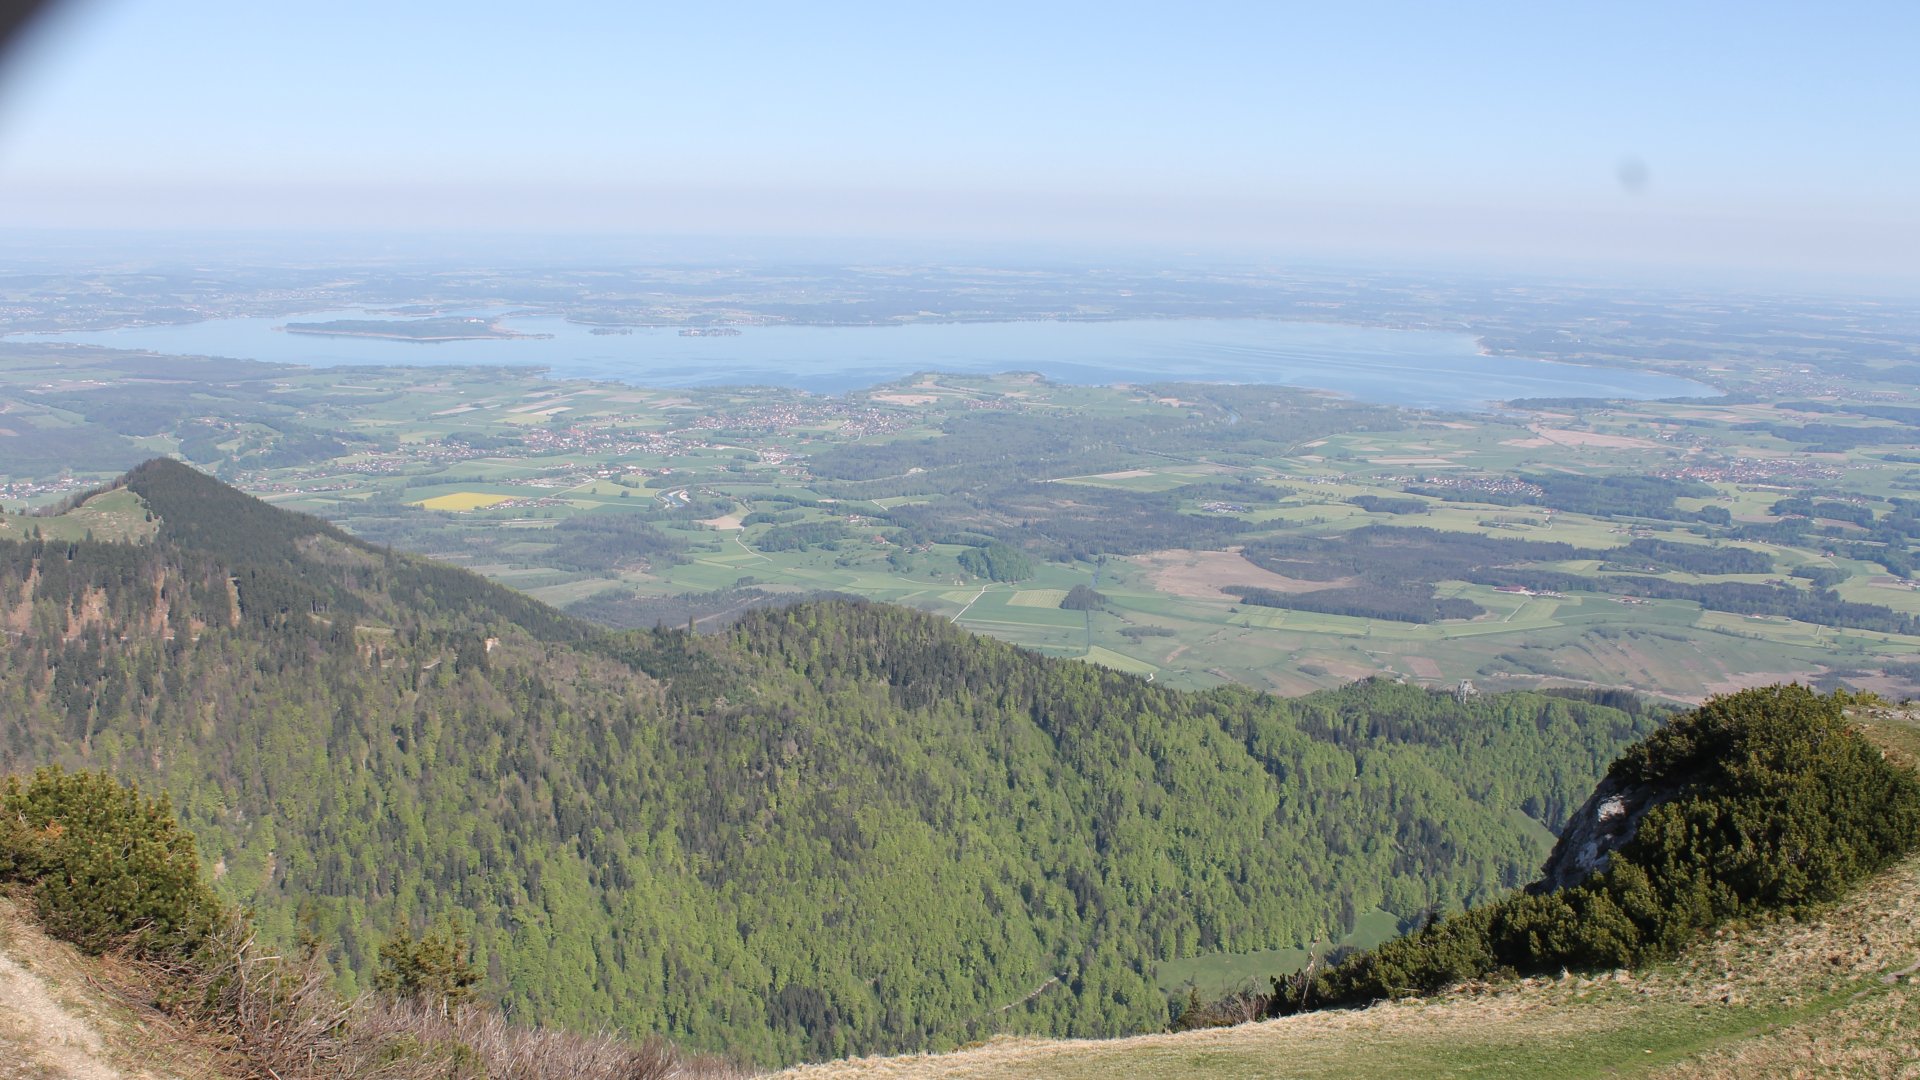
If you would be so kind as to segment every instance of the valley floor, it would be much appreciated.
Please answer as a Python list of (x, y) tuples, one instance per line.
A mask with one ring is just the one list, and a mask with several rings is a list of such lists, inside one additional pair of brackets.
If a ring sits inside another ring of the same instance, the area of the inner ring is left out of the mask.
[(1002, 1080), (1006, 1078), (1187, 1077), (1535, 1077), (1628, 1076), (1734, 1078), (1767, 1076), (1920, 1078), (1920, 857), (1901, 863), (1846, 901), (1805, 922), (1783, 921), (1725, 934), (1679, 961), (1644, 973), (1533, 979), (1498, 987), (1468, 987), (1442, 997), (1306, 1015), (1236, 1027), (1100, 1041), (1001, 1039), (950, 1054), (858, 1059), (794, 1068), (784, 1075), (794, 1080), (881, 1080), (896, 1077)]

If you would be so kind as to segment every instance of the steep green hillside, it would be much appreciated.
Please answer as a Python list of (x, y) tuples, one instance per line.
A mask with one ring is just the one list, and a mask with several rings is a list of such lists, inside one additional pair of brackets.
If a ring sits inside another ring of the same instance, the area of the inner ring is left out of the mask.
[(1649, 1077), (1671, 1080), (1750, 1080), (1777, 1077), (1910, 1077), (1920, 1047), (1920, 857), (1883, 872), (1814, 921), (1776, 921), (1719, 936), (1675, 960), (1638, 972), (1554, 975), (1383, 1003), (1367, 1009), (1316, 1012), (1230, 1027), (1092, 1041), (1001, 1039), (953, 1054), (859, 1059), (803, 1067), (779, 1075), (797, 1080), (1103, 1080), (1115, 1076), (1166, 1080), (1425, 1080), (1437, 1076), (1500, 1080)]
[[(1909, 754), (1920, 718), (1914, 710), (1773, 686), (1718, 699), (1668, 725), (1621, 757), (1581, 814), (1613, 803), (1638, 825), (1604, 840), (1611, 863), (1570, 887), (1516, 895), (1347, 960), (1311, 985), (1299, 978), (1284, 986), (1285, 1000), (1240, 1001), (1251, 1009), (1374, 1003), (1368, 1008), (1325, 1008), (1267, 1021), (1102, 1041), (997, 1040), (956, 1054), (849, 1060), (799, 1068), (786, 1075), (810, 1078), (964, 1077), (970, 1080), (1136, 1075), (1173, 1078), (1612, 1077), (1911, 1076), (1920, 1046), (1920, 788)], [(1576, 821), (1548, 866), (1548, 879), (1569, 859), (1591, 862)], [(1218, 1011), (1212, 1019), (1225, 1024), (1258, 1013)]]
[(656, 1036), (635, 1040), (509, 1021), (470, 994), (480, 977), (457, 933), (397, 934), (381, 944), (376, 993), (343, 1000), (336, 991), (319, 941), (309, 938), (290, 951), (262, 944), (245, 914), (222, 904), (209, 888), (195, 842), (180, 826), (165, 799), (146, 796), (106, 772), (67, 772), (54, 765), (0, 785), (0, 1050), (5, 1076), (110, 1080), (180, 1076), (299, 1080), (547, 1080), (738, 1080), (744, 1071), (722, 1058), (686, 1055)]
[(1414, 934), (1354, 956), (1300, 990), (1307, 1004), (1354, 1004), (1424, 992), (1503, 972), (1535, 973), (1634, 966), (1670, 957), (1711, 929), (1732, 920), (1798, 912), (1838, 898), (1863, 878), (1920, 847), (1920, 782), (1847, 721), (1845, 693), (1819, 696), (1801, 686), (1773, 686), (1717, 698), (1668, 724), (1617, 760), (1548, 863), (1546, 876), (1522, 894), (1429, 924)]
[(0, 542), (0, 761), (12, 771), (47, 762), (108, 767), (169, 791), (229, 897), (252, 904), (269, 936), (333, 940), (348, 985), (364, 977), (394, 921), (457, 921), (471, 932), (493, 996), (520, 1017), (661, 1033), (766, 1061), (940, 1047), (1000, 1032), (1101, 1035), (1160, 1028), (1169, 1017), (1153, 964), (1203, 953), (1276, 949), (1338, 935), (1376, 906), (1405, 919), (1493, 896), (1531, 878), (1544, 852), (1540, 824), (1559, 826), (1619, 750), (1651, 727), (1652, 718), (1572, 697), (1519, 694), (1459, 700), (1381, 681), (1288, 702), (1237, 689), (1179, 694), (1091, 665), (1044, 659), (911, 611), (840, 601), (754, 613), (720, 639), (665, 631), (610, 637), (464, 572), (371, 548), (314, 520), (277, 511), (170, 462), (152, 462), (127, 478), (161, 526), (151, 543)]

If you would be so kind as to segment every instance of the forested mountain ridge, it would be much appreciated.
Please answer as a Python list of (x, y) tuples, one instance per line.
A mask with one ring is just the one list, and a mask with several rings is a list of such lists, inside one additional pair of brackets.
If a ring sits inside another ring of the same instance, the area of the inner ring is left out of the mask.
[(1221, 1077), (1636, 1076), (1737, 1079), (1756, 1076), (1907, 1076), (1920, 1056), (1913, 987), (1920, 982), (1920, 778), (1913, 772), (1920, 743), (1920, 711), (1873, 696), (1778, 685), (1724, 695), (1668, 722), (1622, 755), (1564, 833), (1540, 882), (1483, 907), (1432, 921), (1406, 936), (1271, 983), (1271, 992), (1246, 990), (1215, 1004), (1193, 1001), (1169, 1033), (1094, 1041), (998, 1040), (953, 1054), (838, 1061), (782, 1073), (797, 1078), (1194, 1076)]
[(1382, 681), (1291, 701), (1236, 688), (1181, 694), (1083, 663), (1045, 659), (907, 610), (837, 600), (751, 614), (718, 639), (664, 631), (608, 636), (466, 572), (369, 547), (315, 520), (278, 511), (170, 462), (153, 462), (125, 479), (160, 522), (152, 543), (0, 542), (0, 616), (13, 640), (0, 657), (0, 763), (12, 772), (47, 762), (107, 767), (169, 790), (229, 896), (251, 904), (265, 933), (288, 941), (305, 931), (331, 943), (350, 986), (396, 920), (456, 922), (470, 931), (492, 995), (520, 1017), (661, 1033), (767, 1062), (948, 1045), (998, 1031), (1090, 1035), (1159, 1028), (1169, 1017), (1152, 965), (1173, 957), (1298, 945), (1340, 933), (1376, 906), (1408, 921), (1530, 880), (1544, 852), (1541, 824), (1557, 827), (1620, 749), (1651, 727), (1653, 718), (1570, 697), (1512, 693), (1464, 701)]

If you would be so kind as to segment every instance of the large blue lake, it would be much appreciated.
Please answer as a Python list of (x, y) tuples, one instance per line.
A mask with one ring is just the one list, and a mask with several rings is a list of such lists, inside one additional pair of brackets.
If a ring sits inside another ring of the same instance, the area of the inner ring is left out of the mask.
[(15, 340), (58, 340), (167, 353), (222, 356), (315, 365), (530, 365), (546, 367), (556, 376), (615, 380), (655, 387), (770, 384), (828, 393), (856, 389), (930, 370), (961, 373), (1035, 371), (1055, 380), (1085, 384), (1190, 381), (1276, 384), (1326, 390), (1377, 403), (1441, 409), (1480, 409), (1490, 402), (1522, 397), (1601, 397), (1641, 399), (1715, 395), (1710, 386), (1659, 374), (1481, 355), (1469, 335), (1252, 319), (1136, 320), (1093, 322), (920, 323), (897, 326), (744, 326), (737, 337), (681, 337), (674, 329), (634, 329), (630, 335), (593, 335), (587, 327), (549, 316), (507, 318), (507, 328), (551, 337), (428, 343), (290, 334), (274, 329), (291, 321), (376, 317), (363, 312), (322, 312), (293, 318), (226, 319), (186, 325), (24, 336)]

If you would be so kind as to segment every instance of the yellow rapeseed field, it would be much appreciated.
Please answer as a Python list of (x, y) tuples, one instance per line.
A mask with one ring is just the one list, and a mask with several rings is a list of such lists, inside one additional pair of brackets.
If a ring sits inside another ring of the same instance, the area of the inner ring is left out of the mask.
[(488, 507), (508, 500), (512, 496), (473, 492), (456, 492), (419, 501), (415, 504), (428, 509), (451, 511), (466, 511)]

